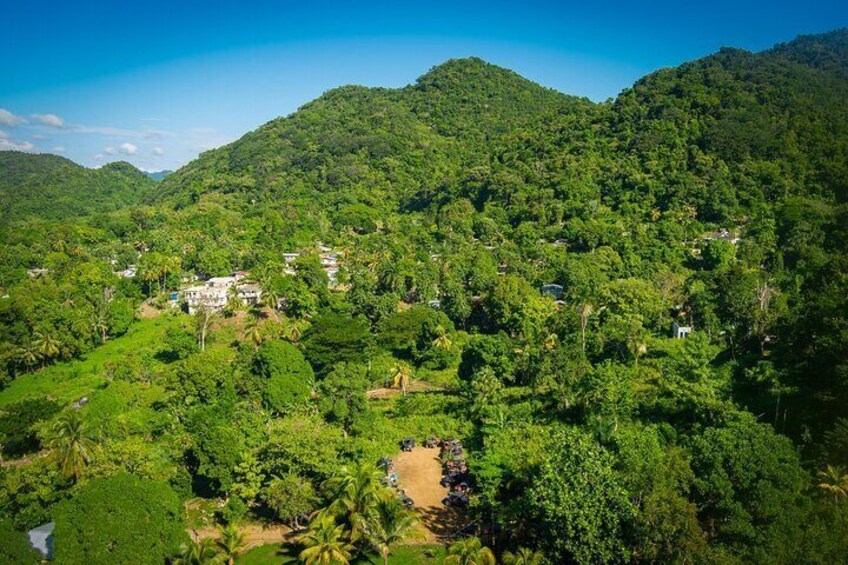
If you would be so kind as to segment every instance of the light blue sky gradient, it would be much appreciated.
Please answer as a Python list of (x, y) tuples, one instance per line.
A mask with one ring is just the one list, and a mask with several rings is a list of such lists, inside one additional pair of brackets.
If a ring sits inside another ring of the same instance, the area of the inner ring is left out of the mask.
[(598, 100), (613, 97), (646, 73), (712, 53), (723, 45), (760, 50), (803, 33), (818, 33), (848, 25), (848, 2), (831, 0), (752, 2), (606, 2), (599, 6), (584, 2), (327, 2), (316, 4), (258, 1), (152, 1), (141, 3), (91, 2), (19, 2), (2, 8), (7, 43), (0, 72), (0, 130), (0, 148), (58, 152), (89, 167), (124, 158), (147, 171), (179, 167), (204, 150), (231, 141), (272, 118), (290, 113), (330, 88), (348, 83), (394, 87), (406, 85), (431, 67), (451, 57), (479, 56), (557, 90)]

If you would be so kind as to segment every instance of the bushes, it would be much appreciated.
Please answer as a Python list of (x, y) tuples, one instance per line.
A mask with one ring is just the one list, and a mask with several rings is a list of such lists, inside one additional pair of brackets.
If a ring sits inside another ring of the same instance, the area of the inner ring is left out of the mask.
[(277, 413), (282, 413), (287, 409), (307, 401), (314, 381), (314, 374), (312, 368), (306, 361), (302, 353), (292, 344), (285, 342), (274, 341), (264, 343), (259, 349), (254, 359), (253, 370), (263, 381), (263, 401), (268, 408)]
[(128, 474), (120, 474), (110, 478), (92, 480), (81, 488), (74, 498), (60, 503), (55, 510), (55, 556), (57, 564), (92, 563), (161, 564), (165, 558), (173, 554), (179, 545), (187, 537), (184, 530), (181, 501), (167, 484), (138, 478)]

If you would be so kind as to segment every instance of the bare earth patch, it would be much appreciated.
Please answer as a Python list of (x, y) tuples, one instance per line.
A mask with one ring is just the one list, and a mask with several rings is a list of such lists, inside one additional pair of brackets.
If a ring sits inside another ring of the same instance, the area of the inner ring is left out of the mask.
[[(282, 525), (268, 526), (257, 524), (249, 524), (239, 527), (245, 534), (245, 550), (259, 545), (284, 543), (294, 537), (295, 533), (292, 529)], [(220, 535), (218, 528), (206, 527), (198, 529), (191, 529), (188, 532), (193, 541), (197, 541), (204, 538), (208, 538), (217, 539)]]
[(394, 460), (399, 485), (414, 502), (415, 508), (421, 515), (421, 529), (422, 537), (415, 541), (425, 543), (446, 543), (452, 534), (459, 530), (461, 514), (458, 510), (444, 506), (441, 501), (448, 494), (449, 489), (440, 485), (442, 474), (438, 448), (415, 447), (411, 452), (401, 452)]

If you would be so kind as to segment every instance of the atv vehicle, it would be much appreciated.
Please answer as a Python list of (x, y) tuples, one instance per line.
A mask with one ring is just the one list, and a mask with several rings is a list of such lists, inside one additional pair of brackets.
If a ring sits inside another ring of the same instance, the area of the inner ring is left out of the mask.
[(400, 443), (400, 448), (401, 446), (402, 451), (408, 452), (412, 450), (416, 445), (415, 439), (411, 437), (408, 437), (403, 439)]
[(467, 507), (469, 503), (468, 495), (463, 493), (452, 492), (442, 500), (443, 505), (450, 507)]

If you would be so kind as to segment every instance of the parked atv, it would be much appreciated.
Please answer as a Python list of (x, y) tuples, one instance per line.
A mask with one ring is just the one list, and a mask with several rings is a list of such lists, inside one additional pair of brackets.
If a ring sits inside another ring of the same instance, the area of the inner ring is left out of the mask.
[(408, 452), (412, 450), (416, 445), (415, 439), (411, 437), (408, 437), (403, 439), (400, 443), (400, 448), (401, 446), (402, 451)]

